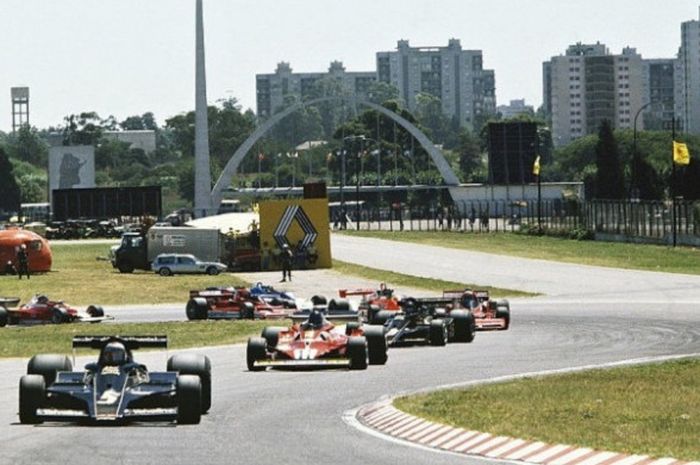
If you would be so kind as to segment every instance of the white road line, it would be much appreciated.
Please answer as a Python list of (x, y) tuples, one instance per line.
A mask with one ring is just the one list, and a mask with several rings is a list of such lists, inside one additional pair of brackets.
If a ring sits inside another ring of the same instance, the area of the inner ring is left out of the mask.
[(526, 443), (526, 441), (521, 439), (511, 439), (511, 440), (505, 444), (491, 451), (484, 454), (489, 457), (498, 457)]
[(492, 437), (492, 435), (487, 433), (480, 433), (480, 434), (460, 445), (452, 449), (453, 451), (458, 452), (463, 452), (468, 449)]
[(593, 449), (587, 448), (578, 448), (548, 463), (548, 465), (565, 465), (579, 458), (580, 458), (593, 451)]
[(557, 444), (550, 447), (539, 453), (538, 453), (531, 457), (527, 457), (525, 460), (526, 462), (535, 463), (544, 463), (548, 459), (565, 450), (571, 446), (561, 444)]
[(504, 443), (511, 438), (504, 436), (498, 436), (486, 442), (467, 451), (466, 452), (470, 454), (481, 454), (482, 452)]
[[(646, 455), (633, 455), (621, 459), (621, 460), (616, 461), (609, 465), (633, 465), (637, 463), (645, 460), (650, 457)], [(696, 465), (700, 465), (699, 461)], [(690, 465), (689, 463), (685, 465)]]
[(648, 465), (669, 465), (677, 461), (677, 459), (665, 457), (667, 458), (662, 458), (655, 461)]
[(540, 442), (535, 442), (525, 447), (521, 448), (506, 456), (505, 459), (515, 460), (519, 460), (524, 457), (538, 450), (547, 445), (546, 443)]
[(584, 461), (577, 464), (578, 465), (596, 465), (613, 457), (619, 454), (612, 452), (602, 452), (596, 455), (595, 455)]

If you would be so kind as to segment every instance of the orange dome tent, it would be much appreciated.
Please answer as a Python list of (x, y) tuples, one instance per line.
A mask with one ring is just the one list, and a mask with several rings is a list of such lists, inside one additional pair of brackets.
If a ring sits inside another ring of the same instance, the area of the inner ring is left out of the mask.
[(34, 232), (17, 228), (11, 228), (4, 230), (0, 230), (0, 266), (4, 267), (7, 262), (11, 261), (17, 269), (18, 265), (17, 260), (17, 252), (22, 244), (26, 245), (28, 260), (28, 267), (31, 272), (46, 272), (50, 271), (52, 263), (52, 253), (48, 241), (44, 238)]

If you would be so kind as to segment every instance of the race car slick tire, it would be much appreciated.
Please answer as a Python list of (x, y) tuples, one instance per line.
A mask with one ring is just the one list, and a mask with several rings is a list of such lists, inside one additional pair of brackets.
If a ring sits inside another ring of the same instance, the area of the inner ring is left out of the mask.
[(447, 326), (444, 321), (445, 320), (437, 319), (431, 321), (430, 325), (429, 334), (429, 341), (431, 345), (436, 346), (442, 346), (446, 345), (448, 338), (448, 330)]
[(476, 333), (475, 323), (473, 314), (469, 311), (463, 310), (453, 310), (450, 315), (454, 322), (454, 340), (457, 342), (465, 342), (469, 343), (473, 341)]
[(196, 297), (189, 300), (186, 306), (186, 315), (189, 320), (203, 320), (207, 318), (208, 312), (208, 305), (206, 299), (198, 297)]
[(335, 311), (341, 311), (346, 312), (351, 310), (349, 301), (345, 299), (331, 299), (328, 304), (328, 312)]
[(255, 306), (250, 302), (243, 302), (239, 312), (240, 319), (249, 319), (251, 320), (255, 319)]
[(384, 365), (388, 359), (387, 350), (387, 341), (385, 335), (385, 330), (383, 326), (368, 325), (364, 327), (364, 334), (367, 341), (368, 351), (368, 359), (370, 365)]
[(0, 308), (0, 327), (5, 327), (8, 323), (8, 312), (4, 308)]
[(43, 377), (46, 386), (50, 386), (54, 382), (58, 371), (72, 371), (72, 364), (70, 359), (66, 355), (52, 354), (39, 354), (32, 357), (29, 361), (27, 367), (27, 374), (32, 375), (40, 375)]
[(169, 268), (165, 267), (163, 268), (161, 268), (158, 273), (161, 276), (170, 276), (173, 274), (171, 270)]
[(54, 324), (59, 324), (66, 323), (68, 320), (68, 316), (61, 310), (55, 307), (52, 313), (51, 322)]
[(177, 380), (177, 403), (178, 407), (177, 416), (177, 424), (199, 424), (201, 419), (202, 407), (202, 388), (200, 378), (194, 375), (178, 375)]
[(355, 331), (361, 328), (362, 327), (361, 323), (357, 322), (349, 322), (346, 324), (345, 333), (348, 337), (349, 336), (351, 335), (353, 331)]
[(288, 329), (284, 327), (277, 327), (269, 326), (271, 327), (266, 327), (262, 330), (261, 337), (265, 339), (267, 346), (271, 349), (277, 346), (279, 333)]
[(261, 337), (250, 338), (247, 345), (246, 356), (247, 366), (249, 371), (264, 371), (266, 367), (256, 366), (253, 364), (257, 361), (267, 359), (267, 341)]
[(103, 317), (104, 315), (104, 311), (102, 307), (94, 305), (90, 305), (86, 310), (88, 314), (92, 317)]
[(134, 269), (134, 266), (129, 262), (123, 262), (118, 265), (118, 269), (120, 273), (133, 273)]
[(385, 310), (381, 310), (375, 313), (370, 324), (377, 325), (383, 325), (389, 320), (395, 316), (396, 312)]
[(503, 318), (505, 321), (505, 326), (501, 330), (508, 330), (510, 323), (510, 316), (509, 305), (507, 301), (505, 301), (505, 306), (501, 306), (502, 304), (500, 301), (496, 313), (496, 318)]
[(36, 411), (42, 404), (46, 398), (45, 389), (46, 385), (44, 379), (41, 375), (30, 374), (21, 377), (19, 387), (19, 413), (20, 423), (25, 424), (37, 424), (42, 422), (37, 416)]
[(314, 306), (327, 305), (327, 300), (325, 296), (315, 295), (310, 299)]
[(368, 363), (368, 358), (367, 341), (365, 337), (361, 336), (353, 336), (348, 339), (347, 348), (347, 352), (350, 363), (349, 370), (366, 370)]
[(203, 414), (209, 411), (211, 406), (212, 398), (211, 363), (209, 357), (199, 354), (175, 354), (168, 359), (167, 366), (167, 371), (178, 371), (180, 375), (197, 375), (200, 379), (202, 395), (201, 404), (201, 413)]
[(206, 269), (207, 276), (208, 275), (214, 276), (219, 274), (219, 269), (213, 266), (211, 266)]

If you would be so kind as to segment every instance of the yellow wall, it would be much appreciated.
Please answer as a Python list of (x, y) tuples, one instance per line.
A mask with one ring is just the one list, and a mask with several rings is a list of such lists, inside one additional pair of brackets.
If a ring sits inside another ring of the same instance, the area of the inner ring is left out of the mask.
[[(279, 250), (278, 242), (274, 235), (276, 231), (281, 233), (286, 230), (284, 237), (293, 251), (300, 240), (307, 237), (302, 225), (306, 217), (317, 236), (311, 244), (318, 254), (318, 261), (310, 268), (331, 268), (331, 260), (328, 199), (302, 199), (300, 200), (273, 200), (261, 202), (259, 206), (261, 243), (263, 249), (266, 243), (273, 253)], [(279, 270), (279, 261), (271, 260), (271, 267)]]

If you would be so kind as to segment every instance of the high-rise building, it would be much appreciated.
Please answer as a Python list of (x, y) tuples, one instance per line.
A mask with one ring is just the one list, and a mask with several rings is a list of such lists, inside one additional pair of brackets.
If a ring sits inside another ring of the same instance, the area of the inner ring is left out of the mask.
[(692, 134), (700, 134), (700, 21), (696, 20), (681, 23), (681, 44), (678, 54), (678, 63), (676, 83), (679, 87), (676, 93), (676, 118), (680, 119), (681, 129)]
[(305, 99), (312, 95), (318, 81), (325, 78), (335, 78), (341, 85), (343, 90), (347, 95), (365, 99), (372, 83), (376, 81), (376, 72), (347, 72), (341, 61), (333, 61), (327, 72), (299, 73), (293, 73), (289, 63), (280, 61), (275, 72), (271, 74), (256, 74), (257, 110), (258, 116), (265, 118), (274, 114), (283, 106), (286, 97), (293, 96), (300, 100)]
[(530, 105), (526, 105), (525, 99), (517, 99), (515, 100), (511, 100), (508, 105), (501, 105), (497, 106), (497, 113), (504, 119), (512, 118), (522, 114), (529, 115), (534, 115), (534, 108)]
[(551, 128), (554, 145), (561, 146), (579, 137), (597, 132), (602, 121), (608, 120), (614, 128), (632, 128), (635, 113), (643, 106), (644, 94), (644, 69), (642, 57), (632, 48), (625, 48), (620, 55), (611, 55), (604, 44), (583, 44), (579, 43), (569, 47), (565, 55), (552, 57), (550, 61), (543, 63), (543, 105)]
[[(670, 127), (674, 115), (676, 84), (675, 86), (677, 59), (647, 59), (643, 60), (644, 70), (643, 76), (644, 80), (644, 104), (650, 104), (643, 110), (643, 128), (649, 130), (664, 130)], [(638, 129), (641, 127), (638, 122)]]
[(451, 117), (457, 117), (461, 125), (472, 127), (475, 122), (494, 114), (496, 109), (495, 86), (495, 75), (493, 70), (483, 69), (482, 50), (463, 50), (459, 39), (450, 39), (446, 47), (411, 47), (406, 39), (398, 41), (397, 51), (377, 52), (377, 80), (395, 85), (410, 111), (416, 109), (416, 95), (425, 92), (440, 98), (444, 115)]

